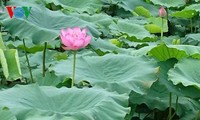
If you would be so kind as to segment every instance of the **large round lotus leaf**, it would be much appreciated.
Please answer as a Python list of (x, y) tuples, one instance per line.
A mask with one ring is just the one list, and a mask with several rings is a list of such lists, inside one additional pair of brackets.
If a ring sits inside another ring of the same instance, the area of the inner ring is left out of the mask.
[(194, 86), (198, 88), (199, 90), (200, 88), (200, 70), (199, 65), (200, 67), (200, 60), (198, 59), (194, 59), (190, 58), (188, 59), (184, 59), (180, 61), (175, 65), (174, 69), (169, 70), (168, 74), (169, 76), (169, 80), (170, 80), (176, 85), (180, 83), (181, 83), (185, 86)]
[(124, 95), (120, 95), (116, 93), (108, 92), (102, 89), (92, 88), (76, 89), (78, 88), (61, 88), (59, 89), (55, 87), (40, 87), (37, 85), (34, 84), (30, 85), (22, 86), (18, 85), (14, 87), (0, 92), (0, 107), (5, 107), (9, 108), (12, 113), (20, 120), (36, 120), (36, 118), (40, 119), (44, 118), (46, 120), (95, 120), (102, 120), (102, 118), (106, 120), (122, 120), (129, 111), (128, 104), (128, 97)]
[[(75, 81), (76, 83), (82, 80), (86, 80), (90, 82), (92, 85), (96, 85), (107, 89), (112, 91), (116, 91), (120, 93), (128, 93), (132, 90), (133, 90), (138, 93), (143, 94), (149, 89), (153, 82), (157, 81), (157, 64), (153, 61), (150, 60), (145, 57), (137, 57), (126, 55), (117, 55), (109, 54), (102, 57), (98, 56), (94, 56), (92, 57), (88, 56), (84, 57), (78, 57), (77, 59), (76, 70), (76, 77)], [(71, 59), (61, 62), (60, 62), (56, 65), (52, 66), (51, 70), (54, 70), (57, 75), (62, 75), (70, 77), (72, 76), (72, 59)]]

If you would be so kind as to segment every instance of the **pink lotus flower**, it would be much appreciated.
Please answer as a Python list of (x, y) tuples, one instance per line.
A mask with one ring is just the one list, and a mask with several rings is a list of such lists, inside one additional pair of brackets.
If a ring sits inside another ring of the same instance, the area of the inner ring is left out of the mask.
[(160, 17), (164, 17), (168, 14), (167, 13), (164, 7), (160, 7), (159, 11), (159, 15)]
[(86, 29), (82, 29), (82, 31), (79, 27), (75, 27), (73, 28), (67, 28), (66, 30), (64, 29), (61, 30), (61, 34), (60, 35), (63, 46), (63, 49), (66, 50), (78, 50), (85, 47), (89, 44), (91, 40), (91, 36), (87, 36), (86, 32), (88, 31)]

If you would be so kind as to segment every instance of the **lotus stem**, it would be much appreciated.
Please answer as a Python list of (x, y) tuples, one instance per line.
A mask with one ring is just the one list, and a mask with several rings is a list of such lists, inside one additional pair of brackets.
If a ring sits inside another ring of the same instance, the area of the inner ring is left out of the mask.
[(76, 58), (76, 49), (73, 53), (73, 69), (72, 78), (71, 87), (75, 86), (74, 85), (75, 77), (75, 72)]
[(31, 82), (34, 83), (33, 74), (32, 76), (32, 71), (29, 60), (27, 53), (26, 48), (25, 40), (23, 38), (23, 44), (26, 58), (27, 64), (28, 62), (28, 67), (31, 79)]
[(163, 28), (164, 24), (163, 26), (164, 22), (164, 18), (162, 16), (162, 18), (161, 25), (162, 23), (161, 28), (161, 40), (163, 43)]
[(172, 93), (170, 91), (169, 98), (169, 112), (168, 117), (169, 119), (167, 120), (171, 120), (172, 114)]
[(44, 43), (43, 57), (43, 71), (42, 69), (43, 73), (43, 77), (45, 77), (46, 67), (45, 63), (46, 59), (46, 52), (47, 46), (47, 42)]
[[(177, 95), (176, 102), (175, 111), (177, 111), (178, 107), (178, 99), (179, 97)], [(171, 119), (175, 116), (176, 112), (174, 112), (174, 113), (171, 118)]]

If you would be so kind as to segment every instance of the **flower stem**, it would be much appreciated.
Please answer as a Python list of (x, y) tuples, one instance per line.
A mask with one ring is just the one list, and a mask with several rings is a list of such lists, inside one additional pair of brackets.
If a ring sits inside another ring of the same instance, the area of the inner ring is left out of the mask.
[(172, 112), (172, 93), (170, 91), (169, 98), (169, 109), (168, 120), (171, 120)]
[(75, 49), (73, 56), (74, 54), (74, 56), (73, 60), (74, 58), (73, 63), (73, 71), (72, 78), (71, 87), (75, 86), (74, 85), (75, 77), (75, 71), (76, 59), (76, 51)]
[(46, 52), (47, 46), (47, 42), (45, 42), (44, 45), (43, 58), (43, 77), (45, 77), (46, 67), (45, 63), (46, 59)]
[(23, 40), (23, 44), (26, 58), (28, 65), (29, 73), (30, 71), (31, 82), (34, 83), (33, 74), (32, 76), (32, 71), (29, 60), (26, 50), (26, 45), (24, 39)]
[(164, 24), (163, 26), (164, 22), (164, 18), (162, 16), (162, 18), (161, 25), (162, 23), (161, 28), (161, 40), (163, 43), (163, 28)]

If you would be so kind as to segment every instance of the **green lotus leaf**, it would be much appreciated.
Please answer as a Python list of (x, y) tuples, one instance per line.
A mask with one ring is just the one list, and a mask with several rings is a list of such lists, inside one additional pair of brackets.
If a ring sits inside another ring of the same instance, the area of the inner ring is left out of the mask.
[(168, 79), (168, 71), (172, 68), (174, 68), (174, 66), (178, 61), (177, 59), (173, 58), (171, 58), (166, 61), (158, 62), (159, 67), (160, 65), (159, 78), (159, 84), (161, 85), (167, 89), (166, 91), (172, 92), (173, 94), (184, 97), (186, 96), (192, 98), (200, 98), (199, 89), (195, 88), (196, 87), (188, 86), (186, 87), (181, 84), (175, 85), (174, 85), (171, 80), (170, 82)]
[(200, 37), (200, 33), (195, 33), (197, 34), (188, 34), (186, 35), (186, 39), (192, 39), (198, 41), (200, 41), (199, 39)]
[(167, 59), (174, 58), (178, 59), (178, 60), (182, 58), (187, 57), (187, 55), (185, 51), (176, 49), (177, 48), (170, 48), (168, 47), (164, 44), (160, 45), (157, 45), (159, 46), (152, 48), (154, 49), (151, 49), (149, 53), (150, 55), (155, 57), (156, 58), (160, 61), (166, 61)]
[[(55, 86), (55, 87), (65, 79), (63, 76), (56, 76), (54, 72), (45, 71), (47, 72), (45, 72), (45, 76), (43, 76), (42, 69), (36, 69), (32, 70), (34, 78), (33, 78), (36, 83), (40, 86)], [(28, 72), (27, 75), (28, 73), (28, 77), (30, 76)]]
[(192, 4), (186, 7), (185, 6), (185, 10), (194, 10), (200, 12), (200, 4)]
[(156, 45), (152, 45), (150, 46), (146, 46), (141, 48), (137, 50), (132, 51), (131, 54), (132, 55), (137, 56), (146, 55), (149, 51), (155, 47), (156, 47)]
[(169, 8), (170, 7), (179, 7), (177, 8), (184, 6), (185, 4), (185, 0), (161, 0), (163, 1), (159, 0), (149, 0), (152, 2), (156, 5), (165, 6)]
[(200, 42), (199, 38), (200, 36), (200, 34), (198, 33), (190, 33), (192, 34), (187, 34), (185, 37), (185, 41), (184, 39), (183, 43), (188, 45), (199, 46)]
[(143, 0), (133, 0), (135, 1), (131, 0), (119, 0), (121, 1), (117, 0), (118, 1), (117, 4), (118, 6), (123, 8), (127, 11), (133, 12), (133, 10), (139, 6), (140, 6), (144, 8), (149, 11), (150, 11), (151, 15), (154, 16), (158, 15), (158, 11), (159, 7), (157, 6), (155, 6), (146, 2)]
[(171, 14), (171, 16), (181, 18), (192, 18), (197, 15), (197, 12), (194, 10), (181, 10), (183, 11), (178, 11), (174, 13)]
[(110, 53), (114, 52), (126, 54), (130, 53), (132, 50), (128, 49), (120, 48), (115, 45), (114, 45), (107, 40), (99, 39), (95, 40), (92, 40), (90, 44), (92, 48), (97, 50), (98, 49), (104, 52), (112, 52)]
[(123, 20), (120, 20), (116, 23), (113, 22), (110, 26), (111, 32), (116, 35), (126, 34), (127, 35), (130, 37), (136, 37), (136, 38), (141, 40), (147, 37), (151, 38), (155, 37), (149, 33), (144, 27), (144, 26), (132, 23), (127, 23), (127, 22)]
[(109, 120), (109, 119), (122, 120), (129, 111), (128, 104), (128, 97), (125, 95), (121, 95), (114, 93), (108, 92), (102, 89), (92, 88), (85, 88), (81, 89), (75, 88), (67, 89), (69, 88), (61, 88), (59, 89), (55, 87), (40, 87), (35, 84), (23, 86), (18, 85), (14, 87), (0, 92), (0, 107), (4, 106), (8, 107), (13, 114), (20, 120), (36, 120), (36, 118), (52, 120), (64, 120), (68, 119), (73, 120), (78, 120), (82, 119), (87, 120), (91, 119), (102, 120), (102, 118)]
[(54, 3), (55, 5), (59, 5), (63, 7), (65, 9), (67, 9), (71, 11), (75, 11), (79, 13), (87, 12), (91, 14), (93, 14), (100, 10), (102, 9), (100, 8), (104, 5), (103, 4), (100, 0), (45, 0), (47, 4), (48, 3)]
[(185, 51), (188, 56), (192, 56), (194, 58), (200, 58), (200, 47), (191, 45), (169, 45), (170, 48), (176, 48), (176, 49)]
[(157, 26), (159, 25), (152, 24), (148, 24), (144, 26), (146, 27), (145, 28), (151, 33), (161, 33), (161, 27)]
[(200, 61), (197, 59), (187, 58), (189, 59), (184, 59), (179, 61), (175, 66), (173, 70), (172, 68), (168, 73), (169, 77), (168, 79), (170, 80), (176, 85), (180, 83), (184, 85), (185, 86), (194, 86), (198, 88), (199, 90), (200, 88), (200, 73), (199, 69)]
[(80, 14), (76, 13), (71, 13), (70, 15), (80, 18), (80, 19), (90, 23), (92, 23), (96, 25), (98, 30), (104, 33), (102, 34), (105, 36), (106, 36), (110, 34), (110, 32), (109, 27), (112, 22), (113, 22), (113, 18), (106, 14), (100, 13), (102, 14), (99, 14), (89, 15), (85, 13)]
[(151, 15), (149, 11), (150, 10), (148, 10), (142, 6), (139, 6), (134, 9), (134, 10), (137, 14), (148, 18), (152, 16)]
[[(156, 50), (154, 51), (157, 57), (160, 56), (159, 59), (162, 60), (166, 60), (166, 59), (170, 58), (169, 56), (171, 56), (172, 59), (173, 55), (174, 55), (178, 58), (178, 55), (181, 55), (183, 57), (191, 56), (195, 58), (200, 58), (200, 47), (196, 46), (188, 45), (166, 45), (168, 46), (164, 45), (158, 45), (160, 46), (150, 45), (152, 46), (147, 46), (142, 48), (138, 50), (132, 51), (131, 54), (134, 55), (145, 55), (150, 52), (151, 53), (150, 51), (152, 50)], [(163, 58), (161, 58), (162, 54), (159, 53), (161, 53), (169, 51), (168, 49), (169, 49), (173, 50), (171, 52), (174, 50), (176, 50), (173, 52), (178, 51), (183, 51), (180, 53), (184, 52), (188, 55), (187, 56), (183, 54), (183, 56), (180, 54), (175, 55), (176, 54), (172, 53), (165, 53), (168, 54), (167, 56), (163, 56)], [(166, 57), (168, 56), (168, 57), (168, 58)]]
[[(99, 86), (103, 88), (105, 88), (111, 91), (116, 91), (120, 93), (128, 93), (132, 90), (136, 92), (141, 94), (145, 94), (148, 89), (152, 84), (154, 82), (157, 80), (157, 67), (156, 63), (150, 60), (145, 57), (135, 57), (127, 55), (118, 55), (108, 54), (101, 57), (99, 56), (88, 57), (90, 56), (81, 57), (77, 58), (76, 73), (76, 83), (82, 80), (86, 80), (88, 81), (93, 85)], [(71, 77), (72, 75), (72, 65), (73, 59), (72, 59), (61, 62), (51, 67), (50, 70), (54, 70), (57, 75), (61, 75)]]
[[(147, 19), (149, 20), (147, 21), (151, 24), (147, 24), (146, 23), (145, 28), (149, 28), (150, 29), (146, 29), (151, 33), (160, 33), (162, 28), (163, 30), (163, 32), (168, 32), (168, 23), (166, 19), (163, 19), (159, 17), (151, 17)], [(162, 22), (163, 20), (163, 24)], [(148, 26), (149, 25), (151, 26)], [(158, 27), (160, 28), (157, 28)], [(151, 30), (152, 29), (154, 30)], [(155, 32), (156, 31), (158, 32)]]

